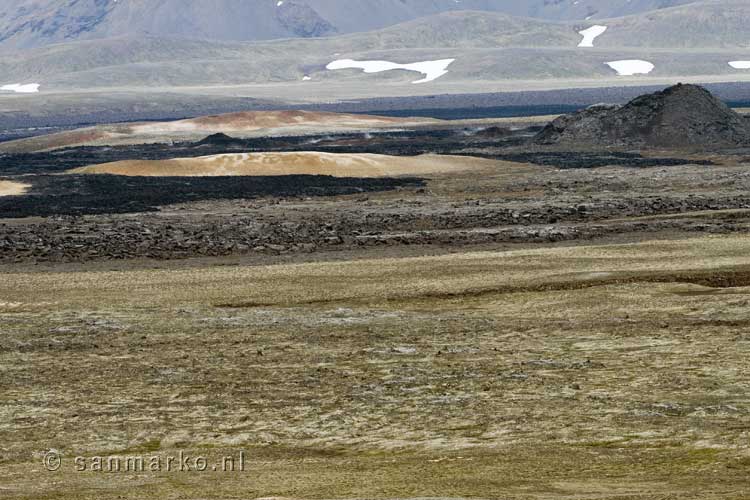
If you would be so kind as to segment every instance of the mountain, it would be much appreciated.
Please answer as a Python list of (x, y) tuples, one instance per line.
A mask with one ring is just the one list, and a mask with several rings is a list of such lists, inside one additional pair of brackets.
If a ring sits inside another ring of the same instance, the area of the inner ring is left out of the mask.
[(452, 11), (476, 10), (557, 21), (570, 20), (591, 20), (644, 12), (694, 2), (694, 0), (383, 0), (0, 0), (0, 48), (22, 48), (43, 46), (55, 43), (129, 36), (173, 37), (238, 41), (253, 41), (286, 38), (305, 38), (371, 31), (432, 15)]
[(711, 0), (626, 17), (597, 21), (600, 25), (607, 25), (607, 31), (596, 39), (595, 47), (604, 48), (631, 47), (689, 49), (724, 48), (738, 48), (747, 49), (750, 45), (747, 17), (750, 13), (750, 3), (746, 0)]
[(659, 147), (676, 148), (731, 146), (741, 146), (750, 144), (750, 121), (729, 108), (705, 89), (699, 86), (678, 84), (656, 93), (640, 96), (623, 106), (613, 105), (596, 105), (574, 114), (561, 116), (548, 125), (534, 138), (534, 142), (544, 145), (589, 146)]
[[(678, 82), (750, 82), (750, 72), (743, 68), (750, 57), (743, 19), (750, 17), (750, 2), (735, 0), (706, 0), (622, 17), (584, 21), (557, 22), (485, 11), (452, 11), (419, 18), (377, 30), (321, 37), (255, 41), (213, 40), (162, 35), (128, 34), (101, 39), (93, 27), (85, 39), (19, 50), (0, 49), (0, 121), (13, 124), (46, 123), (44, 117), (73, 116), (107, 116), (106, 121), (189, 116), (235, 110), (352, 101), (369, 98), (469, 94), (567, 88), (666, 85)], [(309, 30), (346, 30), (331, 13), (309, 0), (322, 20), (301, 23)], [(606, 26), (588, 47), (578, 47), (584, 38), (579, 32), (595, 25)], [(544, 9), (577, 6), (574, 2), (545, 0)], [(340, 14), (357, 17), (358, 0), (351, 0)], [(410, 0), (398, 0), (393, 12), (409, 6), (412, 16), (419, 14)], [(154, 0), (117, 0), (117, 4), (128, 2), (133, 8), (146, 6)], [(191, 0), (183, 0), (181, 15), (191, 17)], [(534, 1), (501, 4), (513, 8), (534, 5)], [(160, 14), (161, 22), (185, 27), (174, 19)], [(20, 94), (15, 89), (37, 88), (39, 93)], [(98, 0), (97, 5), (111, 9), (113, 1)], [(368, 0), (368, 5), (384, 5), (391, 0)], [(28, 9), (44, 6), (47, 0), (36, 0)], [(646, 4), (632, 0), (632, 8)], [(217, 6), (228, 0), (210, 0)], [(206, 12), (204, 23), (213, 18)], [(605, 0), (600, 6), (616, 4)], [(643, 73), (631, 74), (634, 67)], [(0, 0), (7, 10), (8, 0)], [(78, 0), (78, 7), (89, 0)]]
[(655, 66), (649, 77), (682, 77), (712, 75), (726, 78), (744, 73), (729, 66), (728, 61), (747, 59), (746, 42), (740, 24), (750, 13), (750, 6), (745, 1), (701, 2), (701, 9), (677, 7), (649, 13), (604, 21), (609, 28), (595, 40), (593, 49), (577, 47), (583, 37), (577, 33), (589, 23), (557, 23), (485, 12), (451, 12), (423, 18), (376, 31), (313, 39), (290, 39), (262, 42), (244, 42), (189, 40), (176, 37), (129, 36), (74, 42), (0, 54), (0, 71), (5, 83), (40, 83), (42, 92), (115, 88), (137, 88), (271, 84), (307, 85), (309, 89), (318, 84), (370, 85), (373, 81), (409, 85), (420, 78), (414, 72), (398, 71), (367, 73), (357, 69), (329, 70), (327, 64), (340, 59), (387, 61), (403, 65), (424, 61), (451, 61), (435, 83), (472, 85), (476, 82), (528, 80), (619, 78), (605, 62), (635, 59), (648, 61)]
[(192, 40), (143, 36), (81, 41), (0, 54), (0, 72), (6, 80), (41, 82), (44, 89), (76, 89), (98, 87), (207, 85), (280, 82), (299, 82), (305, 74), (316, 75), (316, 79), (347, 77), (348, 71), (334, 73), (326, 70), (326, 65), (340, 55), (369, 58), (391, 58), (394, 52), (405, 62), (436, 58), (443, 54), (458, 54), (472, 48), (575, 46), (580, 38), (571, 27), (536, 20), (514, 18), (506, 15), (471, 12), (458, 12), (438, 15), (373, 32), (310, 40), (291, 39), (258, 43)]

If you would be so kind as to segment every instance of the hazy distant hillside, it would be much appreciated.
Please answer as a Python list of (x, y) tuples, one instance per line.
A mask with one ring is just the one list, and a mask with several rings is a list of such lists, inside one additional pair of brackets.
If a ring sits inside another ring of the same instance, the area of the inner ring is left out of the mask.
[(630, 15), (681, 5), (694, 3), (698, 0), (526, 0), (500, 0), (496, 2), (489, 1), (485, 3), (501, 4), (499, 11), (513, 15), (539, 18), (556, 21), (592, 20)]
[[(373, 54), (391, 58), (390, 52), (398, 52), (397, 59), (408, 62), (411, 57), (439, 57), (451, 48), (450, 55), (459, 55), (461, 49), (515, 47), (575, 47), (581, 37), (570, 26), (529, 19), (520, 19), (500, 14), (462, 12), (442, 14), (373, 32), (311, 40), (293, 39), (260, 43), (207, 41), (152, 37), (124, 37), (59, 44), (0, 55), (0, 72), (6, 80), (39, 81), (45, 87), (85, 88), (93, 86), (160, 85), (181, 85), (254, 82), (297, 81), (305, 74), (326, 74), (325, 65), (339, 56)], [(419, 54), (408, 54), (406, 50), (418, 50)]]
[[(292, 39), (267, 42), (221, 42), (152, 37), (125, 37), (60, 44), (0, 55), (0, 71), (6, 81), (39, 82), (45, 91), (103, 88), (217, 86), (276, 83), (314, 85), (324, 82), (358, 85), (371, 85), (378, 82), (408, 85), (420, 77), (416, 72), (388, 71), (369, 75), (358, 69), (328, 70), (325, 65), (336, 59), (385, 60), (403, 64), (442, 59), (455, 59), (439, 82), (469, 84), (479, 81), (612, 78), (617, 76), (604, 62), (622, 59), (645, 59), (655, 64), (654, 77), (740, 74), (726, 63), (747, 56), (741, 38), (731, 39), (733, 27), (722, 32), (723, 17), (715, 16), (702, 25), (705, 33), (694, 28), (682, 38), (670, 34), (663, 24), (689, 15), (690, 10), (677, 9), (644, 16), (643, 23), (661, 27), (651, 34), (643, 32), (637, 19), (625, 18), (606, 21), (610, 28), (596, 40), (595, 49), (577, 48), (581, 37), (576, 31), (586, 24), (561, 24), (497, 14), (470, 12), (446, 13), (372, 32), (309, 40)], [(747, 8), (737, 1), (737, 7), (724, 13), (742, 19)], [(714, 43), (698, 45), (699, 51), (683, 50), (694, 41), (709, 39)]]
[(282, 0), (0, 0), (0, 46), (5, 48), (42, 46), (53, 43), (134, 35), (163, 36), (245, 41), (308, 37), (364, 32), (447, 11), (466, 10), (490, 11), (551, 20), (590, 20), (642, 12), (689, 3), (693, 0)]
[(676, 7), (618, 19), (598, 21), (602, 24), (608, 26), (608, 30), (596, 40), (596, 47), (659, 47), (699, 49), (708, 48), (750, 48), (750, 28), (747, 23), (750, 16), (750, 0), (711, 0), (692, 5)]
[[(698, 0), (303, 0), (342, 32), (359, 32), (387, 26), (408, 20), (448, 11), (467, 10), (489, 11), (508, 14), (514, 16), (538, 18), (551, 21), (588, 20), (622, 16), (691, 3)], [(342, 2), (346, 2), (346, 8), (342, 8)]]

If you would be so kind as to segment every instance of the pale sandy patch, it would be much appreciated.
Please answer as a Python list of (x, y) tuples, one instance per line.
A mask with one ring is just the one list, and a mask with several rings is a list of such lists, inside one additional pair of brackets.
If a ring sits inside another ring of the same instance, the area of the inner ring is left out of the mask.
[(7, 181), (0, 181), (0, 196), (8, 196), (21, 195), (25, 193), (31, 186), (27, 184), (15, 182)]
[(413, 157), (402, 157), (372, 154), (343, 154), (312, 152), (290, 152), (286, 153), (250, 153), (226, 154), (193, 158), (148, 161), (138, 160), (121, 161), (84, 167), (68, 171), (75, 174), (109, 174), (131, 176), (251, 176), (278, 175), (328, 175), (338, 177), (374, 177), (444, 173), (489, 168), (498, 165), (496, 161), (468, 157), (440, 155), (424, 155)]
[(201, 117), (176, 121), (136, 124), (131, 127), (130, 132), (134, 134), (144, 134), (174, 132), (191, 132), (198, 131), (204, 133), (222, 132), (226, 133), (262, 130), (268, 130), (291, 127), (313, 126), (352, 127), (370, 126), (374, 127), (398, 124), (408, 120), (399, 118), (341, 113), (301, 111), (290, 110), (286, 111), (261, 111), (241, 112)]

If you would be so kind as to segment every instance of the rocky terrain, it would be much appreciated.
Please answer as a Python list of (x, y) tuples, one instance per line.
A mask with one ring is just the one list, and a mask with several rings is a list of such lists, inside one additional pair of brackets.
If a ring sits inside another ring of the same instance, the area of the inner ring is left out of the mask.
[[(9, 267), (0, 278), (0, 360), (7, 376), (1, 378), (0, 433), (3, 439), (0, 484), (7, 498), (229, 498), (238, 496), (257, 498), (485, 498), (622, 500), (627, 499), (742, 500), (750, 487), (746, 429), (750, 407), (747, 372), (750, 265), (746, 235), (641, 234), (638, 242), (589, 241), (579, 245), (490, 246), (471, 252), (389, 254), (363, 259), (343, 251), (329, 263), (319, 255), (308, 263), (213, 258), (182, 265), (180, 261)], [(126, 468), (126, 458), (179, 457), (181, 452), (187, 457), (203, 457), (211, 465), (244, 452), (246, 468), (195, 470)], [(94, 457), (104, 457), (103, 473), (90, 470)], [(89, 471), (77, 471), (75, 456), (88, 461)]]
[(750, 61), (748, 50), (749, 0), (0, 0), (0, 499), (496, 500), (747, 500), (750, 496)]
[[(562, 168), (550, 165), (555, 157), (547, 154), (537, 159), (537, 164), (501, 161), (477, 170), (432, 175), (427, 179), (335, 179), (326, 177), (162, 178), (91, 176), (45, 176), (26, 197), (0, 198), (0, 208), (7, 219), (0, 219), (0, 258), (4, 263), (77, 262), (123, 260), (137, 258), (164, 260), (211, 256), (243, 256), (254, 259), (282, 255), (292, 259), (332, 252), (352, 251), (364, 253), (384, 247), (395, 253), (421, 248), (453, 249), (465, 246), (505, 243), (521, 244), (595, 240), (619, 235), (744, 232), (747, 228), (750, 204), (745, 194), (750, 184), (738, 157), (713, 158), (714, 162), (654, 158), (640, 166), (638, 157), (588, 159)], [(48, 216), (43, 220), (7, 218), (24, 215)], [(121, 215), (104, 215), (106, 210), (130, 213)], [(57, 214), (90, 214), (89, 216), (53, 216)], [(147, 216), (133, 212), (151, 210)], [(336, 192), (349, 196), (331, 198)]]
[[(151, 130), (154, 135), (188, 132), (184, 141), (152, 142), (153, 136), (132, 133), (119, 145), (32, 141), (0, 157), (0, 493), (7, 498), (145, 498), (454, 499), (595, 500), (740, 500), (750, 491), (750, 456), (747, 445), (750, 264), (746, 239), (750, 226), (750, 148), (731, 143), (695, 149), (534, 143), (538, 133), (549, 133), (534, 119), (433, 122), (384, 129), (338, 128), (334, 119), (306, 129), (303, 115), (292, 131), (271, 136), (236, 133), (260, 125), (245, 115), (163, 123), (115, 125), (105, 130)], [(634, 139), (674, 137), (671, 127), (680, 125), (683, 133), (733, 136), (737, 118), (700, 89), (678, 88), (642, 98), (622, 116), (654, 125), (644, 131), (623, 120)], [(305, 168), (321, 168), (320, 159), (378, 158), (384, 178), (301, 175), (196, 177), (78, 174), (73, 170), (116, 161), (127, 175), (154, 162), (176, 169), (217, 158), (271, 158), (278, 173), (294, 173), (284, 156), (303, 161)], [(127, 464), (187, 456), (205, 459), (207, 470), (134, 469)], [(673, 100), (683, 91), (705, 115), (703, 121)], [(242, 456), (244, 469), (222, 470), (224, 459)], [(102, 473), (92, 467), (103, 456)], [(81, 472), (78, 457), (91, 467)]]
[(266, 197), (310, 197), (365, 193), (371, 191), (395, 189), (400, 186), (421, 184), (421, 180), (405, 177), (396, 179), (385, 177), (369, 179), (315, 175), (293, 175), (195, 178), (189, 177), (140, 177), (97, 175), (38, 175), (15, 196), (0, 196), (0, 212), (3, 218), (66, 215), (151, 212), (166, 204), (195, 201), (228, 199), (233, 200)]
[(749, 146), (750, 142), (750, 120), (736, 113), (705, 89), (699, 86), (678, 84), (656, 93), (638, 97), (623, 106), (602, 104), (593, 106), (574, 114), (559, 117), (542, 130), (533, 141), (538, 144), (575, 145), (579, 147), (651, 147), (687, 150), (696, 149), (709, 150), (719, 148)]
[[(622, 107), (601, 107), (557, 119), (544, 129), (506, 121), (482, 122), (482, 126), (433, 121), (408, 130), (338, 131), (338, 126), (358, 127), (361, 119), (348, 115), (290, 114), (287, 121), (302, 131), (311, 129), (294, 117), (310, 116), (315, 127), (331, 126), (329, 134), (244, 138), (218, 133), (193, 142), (76, 147), (31, 153), (5, 153), (0, 171), (9, 181), (28, 186), (24, 195), (0, 197), (0, 243), (4, 262), (81, 262), (144, 258), (164, 260), (212, 256), (285, 256), (291, 258), (333, 251), (368, 251), (386, 246), (397, 253), (411, 247), (437, 248), (505, 243), (580, 241), (626, 234), (692, 232), (728, 233), (745, 231), (748, 181), (742, 170), (749, 154), (733, 142), (746, 120), (699, 87), (682, 85), (641, 97)], [(198, 134), (227, 127), (236, 131), (280, 124), (278, 115), (269, 121), (259, 114), (240, 114), (164, 123), (125, 125), (115, 137), (123, 141), (152, 140), (142, 129), (158, 133)], [(631, 135), (610, 141), (621, 148), (658, 145), (684, 151), (636, 153), (614, 149), (596, 150), (602, 130)], [(53, 136), (6, 144), (6, 148), (47, 149), (58, 140)], [(699, 146), (706, 137), (715, 154), (688, 153), (685, 137)], [(361, 117), (363, 125), (405, 126), (406, 121)], [(357, 169), (377, 168), (360, 176), (387, 175), (379, 179), (357, 179)], [(59, 137), (79, 140), (81, 132), (71, 131)], [(252, 176), (232, 177), (232, 167)], [(346, 175), (339, 178), (298, 173)], [(731, 151), (718, 151), (721, 144), (733, 146)], [(681, 148), (667, 141), (679, 137)], [(706, 211), (718, 211), (716, 216), (703, 216)]]

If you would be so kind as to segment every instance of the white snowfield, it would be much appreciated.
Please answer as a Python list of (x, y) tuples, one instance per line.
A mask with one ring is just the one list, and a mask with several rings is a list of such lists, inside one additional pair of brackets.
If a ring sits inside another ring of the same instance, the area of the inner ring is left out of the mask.
[(380, 61), (376, 60), (366, 61), (360, 61), (349, 59), (341, 59), (330, 63), (325, 67), (329, 70), (350, 69), (361, 69), (366, 73), (375, 73), (400, 69), (422, 73), (425, 78), (411, 82), (417, 84), (433, 81), (442, 76), (448, 73), (447, 69), (456, 59), (447, 59), (431, 61), (426, 61), (407, 64), (400, 64), (387, 61)]
[(579, 43), (578, 47), (594, 47), (594, 43), (595, 39), (601, 35), (607, 30), (607, 26), (599, 25), (595, 25), (591, 27), (581, 31), (578, 33), (583, 36), (583, 40)]
[(639, 74), (650, 74), (655, 68), (654, 64), (650, 62), (642, 60), (620, 60), (618, 61), (613, 61), (605, 63), (607, 65), (618, 73), (618, 76), (631, 76)]
[(732, 68), (739, 69), (750, 69), (750, 61), (732, 61), (728, 63)]
[(3, 85), (0, 90), (5, 91), (10, 91), (18, 93), (35, 93), (39, 92), (40, 84), (36, 83), (32, 83), (30, 84), (15, 84)]

